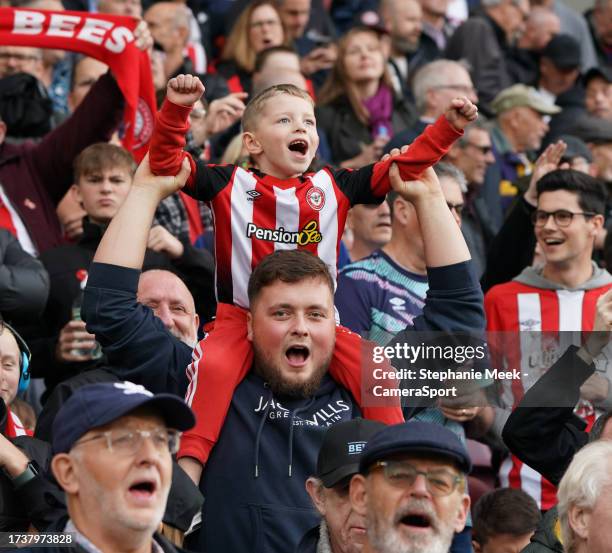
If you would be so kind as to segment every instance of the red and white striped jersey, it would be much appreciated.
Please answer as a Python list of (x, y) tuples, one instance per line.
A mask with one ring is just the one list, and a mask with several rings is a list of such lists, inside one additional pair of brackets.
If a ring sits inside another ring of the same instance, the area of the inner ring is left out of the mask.
[[(289, 179), (279, 179), (253, 170), (247, 170), (231, 165), (208, 165), (190, 158), (191, 172), (184, 191), (196, 199), (209, 202), (212, 210), (215, 233), (216, 285), (217, 301), (248, 308), (247, 285), (253, 268), (267, 255), (276, 250), (289, 249), (306, 249), (319, 256), (328, 266), (335, 280), (339, 245), (348, 211), (354, 204), (376, 204), (381, 202), (390, 188), (388, 173), (391, 163), (396, 163), (404, 180), (417, 179), (426, 168), (438, 162), (461, 134), (442, 116), (411, 144), (406, 152), (394, 158), (355, 170), (325, 168), (315, 173)], [(185, 156), (183, 149), (190, 108), (166, 101), (159, 114), (150, 147), (150, 166), (155, 175), (176, 175)]]
[[(580, 340), (579, 334), (559, 331), (592, 331), (595, 318), (597, 298), (612, 286), (612, 282), (590, 289), (574, 290), (537, 288), (515, 280), (493, 287), (485, 296), (485, 307), (488, 331), (506, 333), (493, 337), (502, 347), (492, 348), (502, 352), (501, 364), (509, 368), (520, 368), (522, 380), (506, 381), (501, 398), (506, 407), (515, 408), (525, 393), (558, 358), (573, 341)], [(503, 463), (500, 469), (501, 486), (521, 489), (534, 498), (542, 510), (548, 510), (556, 504), (556, 488), (538, 473), (511, 454)], [(595, 420), (595, 410), (590, 402), (581, 399), (574, 412), (585, 421), (589, 430)]]
[(292, 249), (305, 249), (320, 257), (328, 266), (335, 281), (340, 240), (344, 228), (348, 210), (356, 203), (379, 203), (387, 190), (376, 192), (370, 185), (372, 171), (354, 171), (325, 169), (299, 178), (281, 180), (258, 172), (233, 166), (213, 166), (201, 164), (198, 168), (194, 189), (186, 191), (199, 199), (207, 200), (212, 209), (215, 232), (216, 280), (218, 301), (248, 308), (247, 286), (252, 270), (267, 255), (277, 250)]

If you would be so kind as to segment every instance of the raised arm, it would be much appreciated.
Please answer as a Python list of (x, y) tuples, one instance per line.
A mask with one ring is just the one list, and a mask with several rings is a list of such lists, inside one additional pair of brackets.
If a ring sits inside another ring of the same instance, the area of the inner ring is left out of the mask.
[(176, 175), (181, 169), (181, 165), (184, 159), (188, 158), (191, 168), (191, 173), (187, 182), (187, 188), (191, 189), (195, 175), (195, 162), (189, 154), (183, 151), (186, 143), (186, 135), (189, 129), (189, 116), (194, 105), (200, 98), (205, 91), (204, 86), (198, 78), (191, 75), (180, 75), (169, 80), (166, 91), (166, 98), (158, 115), (150, 143), (149, 154), (150, 169), (154, 175)]
[(147, 155), (140, 165), (135, 175), (132, 187), (125, 201), (104, 234), (94, 257), (93, 262), (111, 264), (141, 270), (151, 226), (157, 205), (164, 198), (180, 189), (184, 186), (190, 171), (190, 167), (187, 161), (183, 161), (177, 176), (155, 177), (151, 172)]

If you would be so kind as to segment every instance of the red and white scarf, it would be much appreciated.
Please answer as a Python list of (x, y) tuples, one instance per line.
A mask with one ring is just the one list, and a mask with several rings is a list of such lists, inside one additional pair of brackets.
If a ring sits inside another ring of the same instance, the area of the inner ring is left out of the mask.
[(153, 128), (156, 111), (155, 96), (148, 53), (136, 48), (133, 32), (139, 21), (133, 17), (94, 14), (86, 12), (41, 10), (14, 8), (0, 8), (0, 44), (69, 50), (85, 54), (102, 62), (109, 66), (124, 96), (126, 103), (124, 119), (125, 127), (124, 147), (132, 152), (137, 161), (144, 157)]

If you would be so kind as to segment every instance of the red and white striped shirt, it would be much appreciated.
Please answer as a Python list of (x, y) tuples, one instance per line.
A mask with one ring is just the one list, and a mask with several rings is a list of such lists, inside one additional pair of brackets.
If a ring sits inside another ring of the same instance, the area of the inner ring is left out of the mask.
[[(503, 351), (502, 364), (510, 369), (519, 368), (522, 375), (522, 380), (505, 381), (502, 398), (506, 406), (516, 407), (525, 393), (556, 360), (570, 344), (566, 341), (580, 339), (578, 334), (560, 331), (592, 331), (595, 318), (597, 298), (612, 286), (612, 278), (608, 284), (586, 290), (546, 289), (537, 288), (517, 281), (513, 281), (493, 287), (485, 296), (485, 307), (488, 331), (508, 333), (494, 338), (502, 341), (504, 347), (495, 349)], [(512, 454), (503, 463), (500, 469), (501, 486), (521, 489), (534, 498), (541, 510), (548, 510), (556, 504), (556, 489), (551, 483), (530, 467), (522, 462)], [(574, 412), (585, 421), (589, 430), (595, 420), (595, 410), (590, 402), (581, 399)]]

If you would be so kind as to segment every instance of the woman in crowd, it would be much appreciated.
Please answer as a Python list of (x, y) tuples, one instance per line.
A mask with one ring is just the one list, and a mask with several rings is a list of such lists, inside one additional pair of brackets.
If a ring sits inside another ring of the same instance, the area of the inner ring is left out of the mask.
[(380, 35), (377, 31), (366, 27), (355, 27), (341, 38), (338, 45), (338, 58), (327, 81), (318, 96), (319, 104), (317, 119), (320, 133), (325, 135), (331, 151), (330, 162), (349, 168), (357, 168), (378, 160), (384, 146), (393, 135), (411, 125), (416, 119), (415, 111), (404, 99), (395, 96), (391, 85)]
[(280, 16), (272, 0), (256, 0), (247, 6), (242, 12), (232, 29), (226, 41), (217, 71), (226, 78), (231, 92), (250, 92), (251, 86), (251, 78), (254, 70), (256, 54), (270, 47), (286, 44), (286, 34), (283, 27)]

